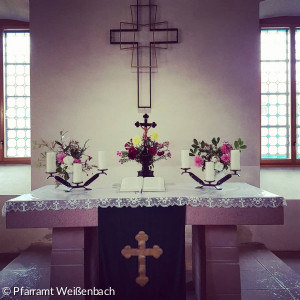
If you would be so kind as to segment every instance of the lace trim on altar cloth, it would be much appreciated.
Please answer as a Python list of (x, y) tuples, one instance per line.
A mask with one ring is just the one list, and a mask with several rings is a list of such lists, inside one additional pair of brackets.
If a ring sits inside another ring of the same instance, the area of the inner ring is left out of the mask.
[(282, 206), (286, 206), (286, 201), (283, 197), (253, 198), (203, 198), (199, 199), (199, 197), (153, 197), (138, 197), (134, 198), (115, 198), (93, 199), (78, 199), (58, 200), (16, 201), (10, 201), (6, 202), (2, 209), (2, 215), (5, 216), (7, 212), (23, 212), (36, 210), (37, 211), (49, 210), (82, 209), (90, 209), (99, 207), (103, 208), (112, 207), (116, 207), (120, 208), (125, 207), (130, 207), (134, 208), (139, 207), (157, 207), (180, 206), (189, 205), (195, 207), (222, 208), (248, 208), (253, 207), (260, 208), (265, 207), (276, 208)]

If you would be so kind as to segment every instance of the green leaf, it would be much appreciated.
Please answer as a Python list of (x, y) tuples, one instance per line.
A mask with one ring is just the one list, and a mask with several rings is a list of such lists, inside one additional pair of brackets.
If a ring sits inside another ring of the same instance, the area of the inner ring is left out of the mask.
[(235, 141), (234, 144), (235, 149), (238, 149), (238, 141)]
[(193, 141), (195, 145), (198, 145), (199, 144), (197, 140), (195, 138)]
[(240, 145), (240, 149), (246, 149), (248, 147), (246, 145), (242, 145), (241, 147)]

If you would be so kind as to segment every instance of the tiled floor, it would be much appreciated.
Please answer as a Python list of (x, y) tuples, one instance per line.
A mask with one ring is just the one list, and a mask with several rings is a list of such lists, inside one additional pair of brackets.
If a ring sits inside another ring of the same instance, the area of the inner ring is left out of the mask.
[(262, 245), (260, 244), (248, 244), (240, 246), (240, 262), (241, 278), (242, 300), (273, 300), (277, 299), (290, 300), (288, 299), (295, 300), (300, 299), (300, 275), (298, 274), (271, 252)]
[(300, 251), (278, 251), (274, 252), (273, 250), (273, 253), (277, 256), (283, 261), (292, 269), (298, 274), (300, 275)]
[[(275, 300), (279, 299), (284, 300), (300, 300), (300, 276), (286, 264), (261, 244), (245, 244), (240, 247), (240, 260), (241, 278), (242, 300)], [(0, 289), (8, 285), (12, 286), (17, 284), (21, 286), (24, 285), (34, 288), (48, 288), (49, 284), (50, 246), (38, 245), (24, 252), (8, 265), (0, 273)], [(191, 271), (187, 271), (187, 282), (189, 282), (187, 290), (187, 300), (196, 300), (195, 295), (191, 288)], [(40, 297), (22, 297), (22, 300), (34, 299), (37, 300), (47, 300), (46, 296)], [(0, 256), (0, 264), (5, 262), (7, 263), (8, 257), (4, 257), (2, 261)], [(18, 299), (16, 298), (3, 298), (0, 291), (0, 299)], [(293, 260), (297, 263), (297, 260), (294, 256)]]

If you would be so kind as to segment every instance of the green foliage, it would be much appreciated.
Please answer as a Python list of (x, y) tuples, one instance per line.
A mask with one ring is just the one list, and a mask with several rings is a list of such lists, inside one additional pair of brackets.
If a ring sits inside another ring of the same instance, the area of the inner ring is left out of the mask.
[(234, 149), (237, 150), (242, 150), (247, 149), (247, 145), (245, 145), (243, 140), (241, 138), (237, 138), (239, 139), (235, 141), (234, 144)]

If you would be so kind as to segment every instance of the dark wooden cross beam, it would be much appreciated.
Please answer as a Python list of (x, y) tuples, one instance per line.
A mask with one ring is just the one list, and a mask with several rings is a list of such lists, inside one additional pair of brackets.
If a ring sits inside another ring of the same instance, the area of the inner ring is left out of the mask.
[(152, 74), (157, 67), (156, 49), (167, 49), (168, 45), (178, 43), (178, 28), (168, 28), (168, 22), (156, 22), (157, 5), (152, 5), (150, 0), (149, 0), (147, 5), (140, 4), (142, 0), (137, 0), (136, 5), (131, 5), (131, 22), (120, 22), (120, 29), (110, 29), (110, 44), (119, 44), (121, 50), (128, 49), (132, 50), (132, 56), (131, 67), (137, 68), (137, 87), (138, 109), (150, 109), (152, 104), (152, 94), (151, 90), (152, 78)]

